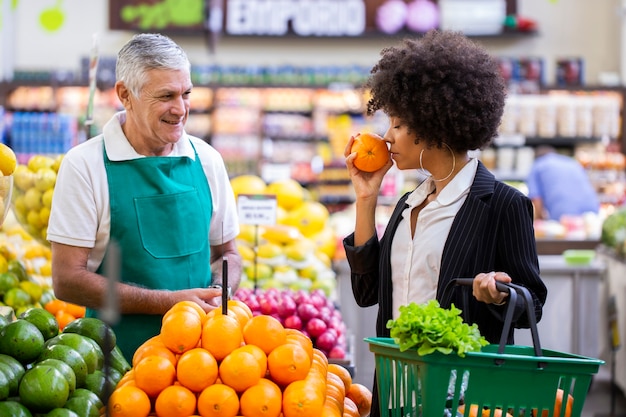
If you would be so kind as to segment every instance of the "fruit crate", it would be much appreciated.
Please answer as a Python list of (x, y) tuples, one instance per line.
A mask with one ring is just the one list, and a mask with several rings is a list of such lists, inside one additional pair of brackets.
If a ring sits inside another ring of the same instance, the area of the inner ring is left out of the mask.
[[(503, 334), (508, 334), (518, 291), (525, 299), (533, 340), (533, 346), (505, 345), (506, 337), (501, 338), (500, 344), (487, 345), (479, 352), (469, 352), (463, 357), (453, 354), (446, 355), (438, 352), (423, 356), (417, 355), (417, 349), (401, 351), (392, 338), (365, 338), (375, 356), (376, 376), (381, 414), (392, 417), (417, 416), (477, 416), (477, 409), (482, 409), (482, 416), (523, 416), (528, 417), (542, 415), (580, 417), (587, 392), (593, 376), (604, 362), (597, 359), (540, 348), (530, 295), (524, 287), (508, 284), (510, 299)], [(558, 395), (568, 399), (562, 407), (556, 399)], [(468, 282), (457, 280), (462, 285)]]

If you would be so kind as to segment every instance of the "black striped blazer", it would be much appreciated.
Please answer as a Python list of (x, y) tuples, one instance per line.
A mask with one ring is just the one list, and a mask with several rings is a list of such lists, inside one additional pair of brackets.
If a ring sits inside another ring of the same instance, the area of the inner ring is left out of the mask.
[[(499, 271), (508, 272), (514, 283), (526, 287), (534, 298), (535, 316), (539, 322), (548, 291), (540, 277), (533, 223), (533, 209), (531, 201), (518, 190), (499, 181), (479, 162), (477, 172), (467, 198), (454, 219), (443, 250), (437, 295), (437, 299), (441, 302), (442, 291), (452, 278), (464, 277), (469, 278), (482, 272)], [(347, 236), (343, 242), (351, 272), (351, 284), (356, 303), (363, 308), (379, 304), (375, 335), (379, 337), (389, 337), (389, 331), (386, 327), (387, 321), (392, 318), (392, 287), (390, 257), (391, 243), (406, 204), (408, 192), (398, 202), (380, 241), (374, 235), (364, 246), (354, 247), (354, 234)], [(479, 302), (472, 296), (470, 287), (456, 287), (453, 294), (452, 303), (463, 311), (464, 319), (470, 323), (477, 323), (482, 335), (491, 343), (498, 343), (502, 333), (505, 307), (490, 305)], [(524, 328), (530, 327), (520, 297), (513, 327)], [(507, 344), (513, 344), (513, 328), (507, 338)]]

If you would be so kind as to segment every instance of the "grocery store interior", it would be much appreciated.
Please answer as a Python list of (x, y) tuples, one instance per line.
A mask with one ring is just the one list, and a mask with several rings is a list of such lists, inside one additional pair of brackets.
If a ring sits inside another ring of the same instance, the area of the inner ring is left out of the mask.
[[(510, 88), (500, 133), (491, 146), (475, 154), (499, 178), (527, 193), (525, 181), (538, 145), (552, 144), (558, 151), (578, 160), (585, 167), (602, 205), (598, 213), (534, 221), (541, 273), (550, 293), (538, 329), (542, 348), (605, 361), (593, 379), (582, 417), (626, 416), (626, 350), (619, 341), (626, 339), (626, 215), (612, 223), (621, 229), (606, 231), (605, 220), (616, 217), (626, 202), (626, 134), (623, 117), (626, 79), (626, 3), (621, 0), (287, 0), (158, 1), (150, 0), (0, 0), (0, 138), (14, 150), (21, 165), (35, 155), (57, 155), (101, 132), (102, 125), (121, 107), (113, 90), (116, 52), (137, 31), (169, 34), (187, 53), (192, 64), (193, 93), (187, 132), (206, 140), (222, 154), (231, 178), (254, 174), (268, 184), (289, 179), (297, 181), (307, 198), (321, 204), (328, 212), (303, 214), (324, 219), (316, 240), (330, 263), (306, 278), (296, 261), (282, 265), (260, 253), (259, 226), (242, 223), (242, 232), (255, 246), (255, 266), (245, 270), (254, 287), (323, 288), (340, 311), (346, 328), (345, 357), (340, 363), (350, 368), (354, 380), (371, 387), (376, 363), (364, 338), (375, 336), (376, 307), (359, 308), (352, 297), (349, 270), (340, 240), (354, 228), (353, 195), (342, 152), (350, 135), (366, 131), (385, 133), (387, 117), (365, 116), (366, 93), (359, 89), (382, 50), (404, 37), (417, 37), (424, 28), (441, 27), (462, 30), (498, 57)], [(416, 185), (419, 175), (391, 168), (385, 179), (379, 201), (378, 223), (382, 231), (398, 197)], [(44, 247), (43, 223), (35, 224), (13, 203), (0, 233), (0, 241), (31, 238)], [(533, 345), (528, 330), (516, 330), (516, 344)], [(33, 272), (45, 279), (48, 272), (35, 260)], [(26, 234), (7, 236), (9, 227), (24, 227)], [(582, 260), (565, 256), (570, 251), (590, 256)], [(173, 12), (188, 6), (200, 14)], [(226, 13), (222, 21), (216, 11), (220, 4)], [(364, 18), (354, 18), (352, 12), (363, 9)], [(255, 193), (242, 184), (241, 194)], [(267, 282), (260, 282), (262, 272), (268, 274)]]

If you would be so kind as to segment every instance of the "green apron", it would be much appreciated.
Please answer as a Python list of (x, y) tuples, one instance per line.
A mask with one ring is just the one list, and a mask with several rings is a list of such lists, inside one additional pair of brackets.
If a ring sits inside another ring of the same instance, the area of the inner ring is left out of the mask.
[[(198, 155), (194, 147), (195, 161), (187, 157), (147, 157), (124, 161), (110, 161), (104, 148), (104, 161), (108, 180), (111, 215), (110, 239), (118, 244), (121, 253), (119, 277), (122, 282), (146, 288), (173, 290), (208, 287), (211, 282), (209, 229), (212, 212), (211, 192)], [(118, 345), (129, 362), (138, 346), (160, 332), (162, 315), (122, 314), (118, 324), (114, 326)], [(89, 311), (90, 316), (94, 316), (95, 311)], [(102, 273), (102, 265), (97, 272)]]

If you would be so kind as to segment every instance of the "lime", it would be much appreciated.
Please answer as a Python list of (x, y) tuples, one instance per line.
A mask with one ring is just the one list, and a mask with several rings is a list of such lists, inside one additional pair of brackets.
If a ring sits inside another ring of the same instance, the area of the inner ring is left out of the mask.
[(6, 325), (10, 323), (9, 319), (4, 316), (0, 315), (0, 330), (6, 326)]
[(19, 395), (21, 403), (33, 411), (37, 412), (46, 413), (55, 408), (63, 407), (69, 398), (69, 385), (62, 374), (58, 370), (51, 366), (42, 365), (33, 367), (26, 372), (19, 386)]
[(6, 305), (11, 307), (15, 310), (29, 306), (32, 300), (30, 295), (22, 289), (18, 287), (15, 287), (10, 289), (5, 293), (4, 298), (4, 302)]
[(76, 377), (74, 372), (71, 366), (60, 359), (48, 358), (41, 361), (36, 362), (34, 366), (50, 366), (58, 370), (64, 377), (68, 383), (69, 387), (69, 391), (70, 395), (76, 390)]
[(87, 375), (87, 366), (82, 356), (74, 349), (69, 346), (58, 344), (44, 347), (43, 351), (37, 361), (42, 361), (48, 358), (52, 358), (61, 360), (69, 365), (74, 372), (76, 379), (76, 387), (83, 387), (85, 383)]
[[(106, 377), (104, 372), (100, 370), (95, 370), (94, 372), (87, 375), (84, 387), (90, 391), (94, 393), (103, 401), (105, 401), (107, 395), (116, 387), (111, 385), (107, 386), (106, 383)], [(107, 393), (107, 389), (110, 391)]]
[(9, 290), (18, 286), (19, 282), (18, 278), (15, 274), (11, 272), (6, 271), (0, 274), (0, 295), (5, 294)]
[(116, 387), (119, 382), (123, 376), (123, 374), (118, 371), (114, 368), (108, 368), (110, 369), (104, 371), (109, 385), (110, 386)]
[(13, 357), (23, 364), (27, 364), (33, 361), (41, 354), (45, 342), (43, 336), (39, 330), (34, 324), (22, 319), (19, 319), (6, 325), (0, 332), (0, 352)]
[(17, 395), (18, 391), (18, 387), (20, 382), (22, 378), (25, 373), (25, 369), (23, 365), (16, 359), (8, 355), (0, 354), (0, 371), (2, 371), (9, 376), (10, 380), (10, 395)]
[(54, 290), (50, 288), (44, 290), (40, 299), (40, 303), (45, 306), (47, 304), (51, 301), (57, 298), (54, 294)]
[(38, 284), (34, 282), (28, 281), (22, 281), (19, 283), (19, 287), (29, 294), (33, 302), (39, 302), (43, 294), (43, 288)]
[(7, 373), (3, 372), (1, 366), (0, 369), (0, 401), (4, 401), (5, 400), (9, 397), (11, 388), (10, 378), (11, 376)]
[(60, 344), (69, 346), (76, 350), (83, 358), (87, 366), (87, 373), (90, 373), (97, 369), (98, 363), (98, 352), (88, 338), (79, 334), (71, 333), (61, 333), (56, 336), (44, 342), (47, 346), (55, 344)]
[(30, 308), (20, 315), (19, 318), (29, 321), (39, 329), (45, 340), (47, 340), (57, 335), (59, 331), (57, 320), (53, 314), (42, 308)]
[(102, 370), (104, 365), (104, 354), (97, 342), (90, 338), (85, 336), (85, 340), (92, 344), (96, 357), (96, 365), (94, 371), (97, 370)]
[(55, 408), (43, 416), (44, 417), (81, 417), (73, 411), (66, 408)]
[(109, 352), (116, 344), (116, 336), (112, 328), (103, 321), (94, 317), (82, 317), (73, 321), (66, 326), (63, 331), (65, 333), (76, 333), (88, 337), (98, 343), (103, 352)]
[(120, 348), (117, 345), (111, 350), (110, 355), (111, 366), (122, 374), (124, 374), (130, 370), (131, 366), (127, 359), (124, 356)]
[(83, 397), (87, 399), (95, 405), (99, 409), (105, 406), (104, 405), (103, 401), (93, 392), (85, 388), (76, 389), (74, 393), (70, 395), (70, 398)]
[(92, 402), (88, 398), (80, 396), (69, 398), (63, 407), (75, 412), (77, 414), (82, 417), (100, 417), (100, 412), (97, 406)]
[(8, 271), (12, 272), (17, 276), (20, 281), (24, 281), (28, 280), (28, 274), (22, 262), (16, 259), (15, 259), (8, 261)]
[(6, 401), (0, 402), (0, 416), (23, 417), (33, 417), (30, 411), (22, 404), (16, 401), (10, 400)]

